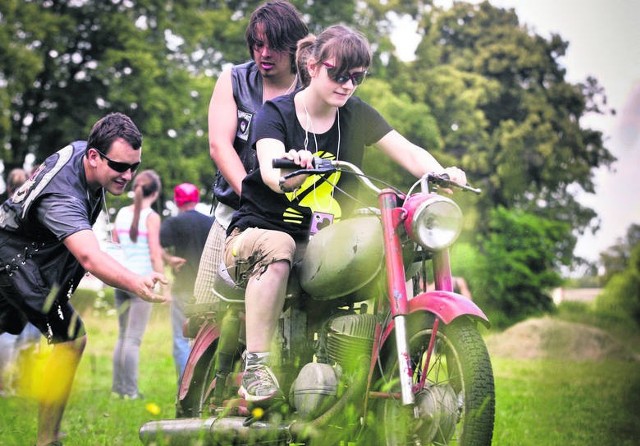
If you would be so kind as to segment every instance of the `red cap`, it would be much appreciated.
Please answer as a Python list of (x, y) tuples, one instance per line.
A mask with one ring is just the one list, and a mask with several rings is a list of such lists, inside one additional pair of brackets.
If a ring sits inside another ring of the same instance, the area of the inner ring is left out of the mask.
[(180, 207), (189, 202), (198, 203), (199, 201), (199, 192), (198, 188), (194, 185), (190, 183), (184, 183), (177, 185), (174, 189), (174, 200), (177, 206)]

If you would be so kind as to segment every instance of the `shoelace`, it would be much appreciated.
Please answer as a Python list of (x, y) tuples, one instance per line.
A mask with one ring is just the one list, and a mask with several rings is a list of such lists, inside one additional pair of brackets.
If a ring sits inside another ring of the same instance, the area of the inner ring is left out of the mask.
[(264, 365), (255, 365), (253, 366), (248, 366), (245, 372), (252, 373), (254, 378), (247, 384), (247, 391), (257, 396), (261, 390), (270, 390), (277, 389), (278, 385), (274, 377)]

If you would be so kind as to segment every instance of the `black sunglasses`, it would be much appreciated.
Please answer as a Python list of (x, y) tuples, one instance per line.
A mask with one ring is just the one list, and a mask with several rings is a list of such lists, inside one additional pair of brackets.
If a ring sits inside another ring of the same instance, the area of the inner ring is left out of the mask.
[(334, 72), (336, 67), (326, 62), (321, 63), (327, 68), (327, 72), (330, 78), (335, 82), (341, 85), (345, 83), (350, 79), (355, 87), (363, 83), (367, 74), (367, 70), (353, 73), (338, 74)]
[(100, 157), (107, 160), (107, 165), (113, 170), (117, 172), (121, 173), (125, 172), (130, 169), (132, 174), (136, 172), (141, 162), (138, 162), (131, 164), (112, 160), (99, 150), (94, 148), (98, 152)]

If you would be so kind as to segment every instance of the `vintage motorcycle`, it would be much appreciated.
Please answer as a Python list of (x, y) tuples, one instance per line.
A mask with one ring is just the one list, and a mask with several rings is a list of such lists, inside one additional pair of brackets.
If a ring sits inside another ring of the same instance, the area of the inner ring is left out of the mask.
[[(266, 410), (250, 407), (237, 394), (242, 371), (244, 291), (236, 285), (222, 266), (213, 289), (220, 302), (190, 318), (186, 327), (198, 327), (188, 362), (177, 395), (177, 419), (152, 421), (141, 426), (140, 437), (144, 444), (245, 444), (334, 445), (339, 444), (430, 445), (490, 445), (493, 434), (495, 399), (492, 365), (477, 324), (489, 325), (486, 315), (470, 299), (454, 293), (448, 250), (460, 234), (463, 213), (453, 200), (434, 192), (437, 188), (460, 189), (479, 193), (478, 189), (454, 184), (445, 176), (425, 175), (405, 194), (391, 187), (380, 189), (352, 163), (315, 158), (314, 169), (296, 170), (287, 175), (350, 173), (378, 196), (378, 206), (357, 211), (355, 216), (324, 227), (311, 237), (303, 257), (292, 269), (285, 306), (278, 332), (278, 365), (273, 367), (288, 400)], [(296, 169), (286, 160), (274, 160), (274, 167)], [(426, 291), (426, 281), (434, 281), (435, 290)]]

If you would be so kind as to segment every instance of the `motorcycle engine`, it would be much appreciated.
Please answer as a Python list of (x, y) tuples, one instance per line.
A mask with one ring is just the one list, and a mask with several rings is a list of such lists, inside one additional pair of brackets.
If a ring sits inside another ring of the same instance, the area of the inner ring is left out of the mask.
[(293, 404), (300, 416), (307, 419), (320, 415), (336, 401), (339, 381), (343, 374), (349, 375), (356, 371), (363, 372), (361, 365), (363, 360), (369, 361), (375, 331), (376, 319), (374, 315), (368, 314), (351, 314), (330, 319), (326, 326), (320, 344), (326, 353), (319, 356), (324, 358), (325, 363), (320, 362), (308, 363), (301, 370), (291, 388), (289, 401)]
[(335, 368), (328, 364), (318, 363), (307, 363), (302, 369), (295, 380), (291, 388), (289, 400), (295, 408), (298, 414), (304, 419), (309, 419), (321, 414), (335, 402), (337, 393), (339, 378)]
[(338, 363), (346, 372), (356, 370), (360, 367), (363, 358), (370, 358), (372, 349), (376, 323), (376, 317), (371, 314), (351, 314), (337, 317), (329, 321), (326, 330), (326, 349), (329, 360)]

